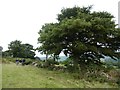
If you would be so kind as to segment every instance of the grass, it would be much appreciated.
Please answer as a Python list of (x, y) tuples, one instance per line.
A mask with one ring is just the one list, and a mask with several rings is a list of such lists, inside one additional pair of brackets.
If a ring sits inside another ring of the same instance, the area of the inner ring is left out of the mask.
[(101, 83), (97, 81), (94, 81), (90, 82), (86, 81), (83, 79), (74, 79), (74, 77), (68, 73), (64, 73), (56, 71), (50, 71), (46, 69), (34, 67), (35, 66), (28, 66), (30, 65), (22, 66), (18, 65), (18, 66), (13, 63), (9, 63), (11, 64), (3, 64), (2, 67), (2, 88), (117, 88), (117, 85), (111, 85), (107, 83)]
[(0, 55), (0, 90), (2, 89), (2, 57)]
[(0, 90), (2, 89), (2, 64), (0, 62)]

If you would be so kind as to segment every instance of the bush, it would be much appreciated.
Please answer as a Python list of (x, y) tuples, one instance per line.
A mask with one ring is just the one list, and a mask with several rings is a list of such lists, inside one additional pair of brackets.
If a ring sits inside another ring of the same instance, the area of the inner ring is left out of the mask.
[(52, 59), (48, 59), (45, 63), (44, 61), (44, 66), (47, 67), (54, 66), (56, 63), (58, 66), (59, 62), (55, 61)]
[(28, 65), (32, 64), (33, 61), (29, 59), (26, 59), (24, 65)]
[(6, 63), (9, 64), (10, 62), (8, 59), (4, 58), (2, 58), (2, 63)]

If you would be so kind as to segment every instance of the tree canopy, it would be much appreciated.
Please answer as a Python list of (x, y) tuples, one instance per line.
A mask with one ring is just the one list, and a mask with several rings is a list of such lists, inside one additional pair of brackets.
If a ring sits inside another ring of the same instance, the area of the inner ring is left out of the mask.
[(66, 8), (62, 9), (60, 14), (58, 14), (58, 19), (57, 17), (58, 23), (48, 23), (42, 26), (41, 30), (39, 31), (39, 35), (38, 42), (42, 44), (41, 45), (38, 49), (40, 49), (38, 50), (45, 54), (58, 55), (62, 52), (64, 52), (65, 55), (70, 57), (73, 58), (73, 61), (78, 64), (86, 64), (91, 63), (100, 64), (100, 58), (103, 58), (104, 56), (108, 56), (114, 59), (116, 59), (120, 57), (120, 29), (116, 27), (115, 21), (113, 20), (114, 16), (107, 12), (95, 12), (97, 11), (91, 12), (92, 5), (88, 7), (84, 7), (80, 8), (81, 7)]
[(32, 45), (28, 44), (22, 44), (22, 42), (18, 40), (17, 40), (10, 42), (10, 44), (8, 45), (8, 49), (10, 50), (4, 52), (3, 55), (9, 55), (14, 57), (25, 58), (34, 58), (35, 54), (34, 50)]

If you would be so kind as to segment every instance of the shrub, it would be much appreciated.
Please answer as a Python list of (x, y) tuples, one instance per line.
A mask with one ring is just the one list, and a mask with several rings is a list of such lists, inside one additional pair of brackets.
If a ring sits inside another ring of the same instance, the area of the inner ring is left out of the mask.
[(5, 58), (2, 58), (2, 63), (5, 63), (9, 64), (11, 62)]
[(33, 61), (29, 59), (26, 59), (24, 65), (28, 65), (32, 64)]

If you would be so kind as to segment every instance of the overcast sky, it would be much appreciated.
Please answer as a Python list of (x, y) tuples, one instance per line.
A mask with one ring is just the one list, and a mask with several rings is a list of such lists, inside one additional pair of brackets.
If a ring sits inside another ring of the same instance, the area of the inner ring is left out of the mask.
[(45, 24), (45, 23), (56, 22), (57, 15), (63, 7), (67, 7), (80, 6), (80, 7), (85, 6), (94, 5), (93, 7), (93, 11), (105, 11), (109, 12), (115, 16), (116, 24), (118, 21), (118, 1), (120, 0), (0, 0), (0, 46), (4, 47), (3, 48), (3, 51), (7, 50), (8, 45), (11, 41), (18, 40), (22, 41), (22, 43), (28, 43), (33, 45), (34, 47), (35, 48), (40, 45), (37, 44), (37, 40), (39, 36), (38, 33), (41, 28), (41, 26)]

